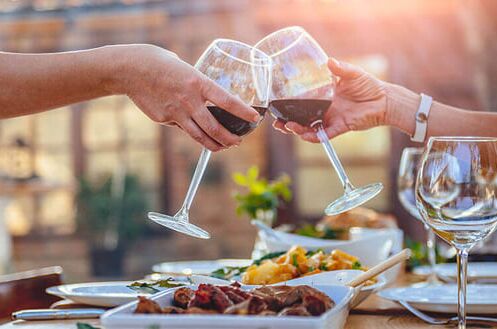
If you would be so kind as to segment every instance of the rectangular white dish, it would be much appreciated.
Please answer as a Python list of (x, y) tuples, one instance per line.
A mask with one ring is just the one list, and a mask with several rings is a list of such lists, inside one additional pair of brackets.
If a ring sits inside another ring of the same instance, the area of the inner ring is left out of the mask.
[[(101, 318), (102, 325), (107, 329), (159, 329), (163, 328), (192, 329), (222, 329), (226, 328), (249, 329), (274, 329), (278, 328), (293, 329), (343, 329), (350, 309), (350, 303), (354, 296), (354, 289), (344, 286), (315, 286), (335, 301), (335, 307), (318, 317), (277, 316), (227, 315), (220, 315), (148, 314), (134, 314), (138, 301), (132, 302), (107, 312)], [(158, 293), (150, 298), (163, 307), (171, 305), (175, 288)]]

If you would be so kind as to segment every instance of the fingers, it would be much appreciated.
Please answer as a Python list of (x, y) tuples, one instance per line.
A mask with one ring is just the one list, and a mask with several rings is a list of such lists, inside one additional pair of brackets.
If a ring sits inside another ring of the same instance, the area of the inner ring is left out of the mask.
[(294, 133), (294, 134), (301, 135), (310, 132), (314, 132), (314, 129), (310, 127), (306, 127), (299, 124), (295, 122), (287, 122), (285, 126), (286, 129)]
[(284, 122), (280, 120), (276, 120), (272, 122), (274, 123), (272, 124), (275, 129), (285, 134), (288, 134), (292, 132), (288, 130), (287, 130), (285, 126), (285, 122)]
[(353, 79), (358, 77), (362, 75), (364, 72), (361, 68), (345, 62), (341, 62), (337, 60), (334, 58), (330, 58), (328, 62), (328, 66), (332, 73), (344, 79)]
[(208, 136), (193, 120), (187, 117), (184, 121), (179, 124), (185, 132), (186, 132), (195, 140), (211, 151), (216, 152), (221, 150), (224, 148), (219, 144)]
[(218, 143), (224, 146), (231, 146), (240, 144), (241, 141), (241, 137), (231, 133), (217, 121), (213, 115), (203, 106), (192, 112), (191, 114), (193, 119), (198, 126), (210, 137)]
[(202, 79), (202, 85), (203, 95), (205, 99), (213, 103), (221, 108), (226, 111), (231, 113), (236, 116), (250, 122), (258, 122), (260, 119), (260, 115), (254, 109), (249, 106), (245, 104), (238, 98), (230, 94), (215, 83), (207, 78)]

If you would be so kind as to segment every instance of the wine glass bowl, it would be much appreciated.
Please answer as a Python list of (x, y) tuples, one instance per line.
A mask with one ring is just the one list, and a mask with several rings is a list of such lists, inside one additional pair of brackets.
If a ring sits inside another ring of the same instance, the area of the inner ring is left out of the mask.
[(335, 215), (356, 207), (368, 201), (377, 195), (384, 188), (380, 182), (359, 188), (355, 188), (350, 181), (335, 151), (324, 130), (323, 119), (332, 104), (335, 91), (336, 78), (327, 67), (328, 56), (315, 40), (302, 27), (289, 27), (270, 34), (258, 42), (254, 47), (267, 54), (272, 60), (272, 81), (270, 91), (269, 109), (272, 116), (284, 122), (292, 121), (308, 127), (314, 128), (327, 155), (337, 173), (345, 191), (344, 195), (327, 206), (325, 210), (327, 215)]
[(422, 222), (427, 234), (426, 246), (427, 246), (428, 261), (430, 268), (430, 274), (427, 279), (427, 283), (439, 283), (435, 268), (436, 264), (436, 238), (435, 234), (426, 223), (424, 223), (421, 215), (416, 205), (415, 189), (416, 179), (418, 174), (418, 170), (423, 156), (424, 148), (408, 147), (403, 150), (400, 161), (397, 181), (398, 197), (405, 210), (412, 216)]
[(457, 249), (458, 269), (458, 306), (459, 328), (464, 329), (466, 325), (465, 316), (467, 273), (467, 259), (469, 251), (475, 244), (494, 232), (497, 227), (497, 204), (495, 198), (496, 186), (494, 177), (497, 171), (497, 139), (481, 137), (431, 137), (428, 143), (419, 170), (415, 188), (417, 207), (426, 223), (434, 230), (437, 235)]
[[(260, 115), (261, 119), (255, 123), (246, 121), (213, 104), (206, 104), (207, 109), (216, 120), (231, 133), (241, 136), (248, 134), (260, 124), (268, 107), (268, 97), (271, 78), (271, 59), (261, 51), (243, 43), (227, 39), (215, 39), (197, 61), (195, 68), (228, 92), (236, 96), (246, 104), (255, 109)], [(148, 213), (148, 218), (159, 224), (181, 233), (200, 238), (206, 239), (210, 238), (210, 233), (189, 222), (189, 211), (195, 195), (212, 153), (207, 148), (203, 148), (182, 206), (178, 212), (173, 216), (152, 212)]]

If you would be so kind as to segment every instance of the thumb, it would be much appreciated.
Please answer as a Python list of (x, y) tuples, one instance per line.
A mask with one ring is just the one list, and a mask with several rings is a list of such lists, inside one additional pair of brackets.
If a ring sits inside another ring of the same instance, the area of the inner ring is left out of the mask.
[(351, 64), (345, 62), (341, 62), (334, 58), (329, 58), (328, 65), (328, 66), (332, 73), (339, 77), (343, 79), (352, 79), (356, 78), (360, 76), (364, 73), (362, 69), (358, 67)]

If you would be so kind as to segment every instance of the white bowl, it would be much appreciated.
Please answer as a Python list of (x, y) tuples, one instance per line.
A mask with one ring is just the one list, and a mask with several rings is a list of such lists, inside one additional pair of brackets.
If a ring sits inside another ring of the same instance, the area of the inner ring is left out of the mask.
[[(234, 315), (204, 315), (134, 314), (137, 305), (136, 301), (106, 312), (101, 319), (102, 325), (108, 329), (146, 329), (154, 327), (161, 328), (194, 329), (226, 329), (230, 328), (258, 329), (262, 328), (269, 329), (283, 328), (290, 329), (343, 329), (350, 309), (350, 304), (354, 297), (356, 290), (352, 288), (343, 286), (315, 286), (335, 301), (336, 305), (330, 310), (318, 317), (274, 316), (256, 316), (248, 315), (244, 316)], [(159, 303), (161, 307), (171, 305), (175, 288), (155, 294), (151, 299)]]
[[(326, 252), (330, 252), (335, 249), (339, 249), (359, 258), (361, 263), (367, 267), (371, 267), (385, 260), (392, 254), (401, 250), (402, 246), (403, 234), (400, 229), (359, 229), (355, 230), (351, 230), (351, 240), (328, 240), (315, 238), (303, 237), (294, 234), (284, 233), (286, 238), (282, 239), (283, 235), (270, 235), (263, 231), (259, 231), (258, 235), (261, 242), (265, 244), (268, 252), (272, 252), (287, 251), (293, 246), (298, 244), (308, 250), (314, 250), (320, 248)], [(394, 282), (403, 265), (398, 265), (386, 273), (387, 283)]]

